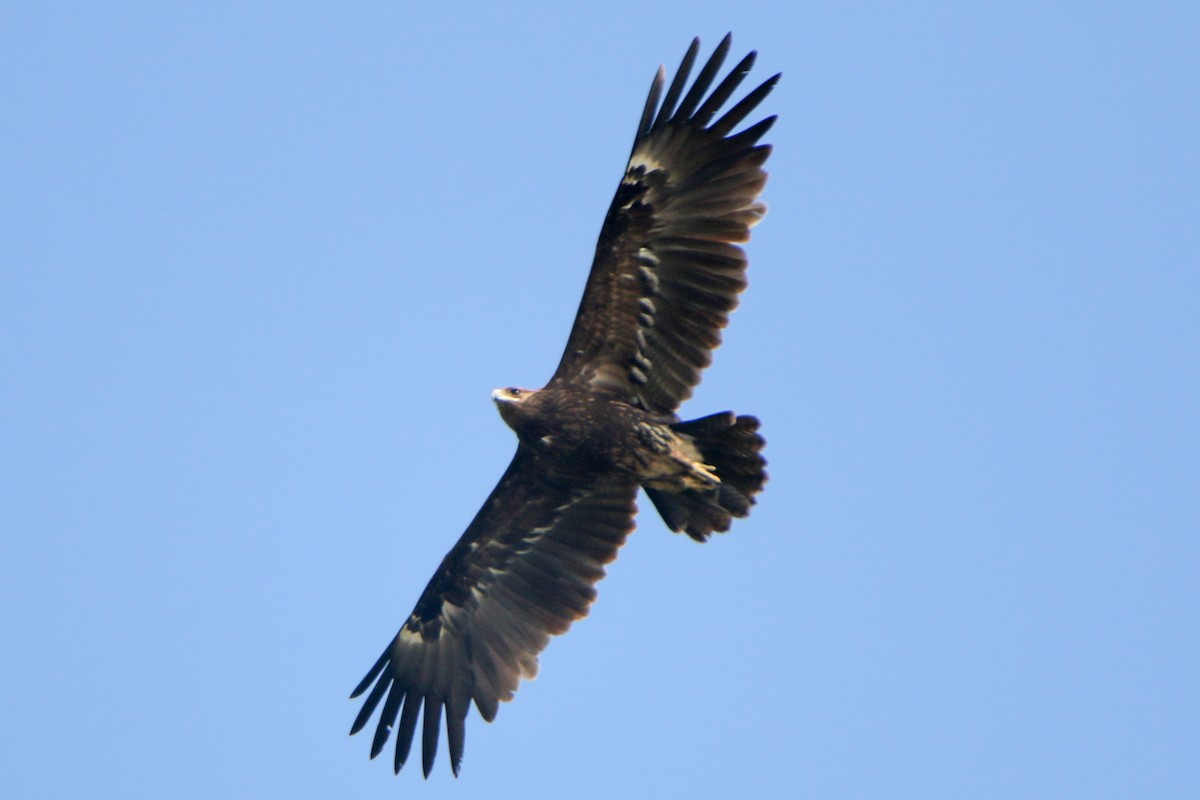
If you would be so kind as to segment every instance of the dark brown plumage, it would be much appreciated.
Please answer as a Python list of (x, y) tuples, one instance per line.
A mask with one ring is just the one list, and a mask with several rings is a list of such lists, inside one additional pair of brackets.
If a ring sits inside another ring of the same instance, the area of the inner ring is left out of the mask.
[(452, 769), (457, 775), (462, 759), (466, 715), (473, 701), (484, 720), (493, 721), (500, 701), (510, 701), (521, 679), (537, 674), (537, 656), (550, 639), (587, 614), (597, 583), (632, 529), (637, 489), (643, 487), (669, 527), (700, 541), (747, 515), (766, 478), (757, 418), (725, 412), (683, 423), (676, 410), (692, 393), (745, 284), (746, 260), (740, 246), (766, 211), (759, 201), (770, 146), (757, 144), (775, 120), (772, 116), (732, 133), (772, 89), (780, 76), (771, 77), (717, 118), (754, 63), (755, 53), (748, 54), (711, 90), (731, 43), (727, 35), (684, 94), (700, 43), (694, 40), (664, 98), (665, 73), (660, 67), (644, 109), (626, 171), (606, 217), (587, 284), (564, 354), (550, 382), (542, 390), (502, 389), (492, 393), (504, 420), (518, 434), (518, 449), (506, 473), (433, 576), (401, 630), (351, 695), (369, 691), (350, 733), (358, 733), (383, 703), (370, 754), (378, 756), (395, 728), (394, 768), (398, 771), (408, 757), (422, 709), (422, 766), (429, 776), (444, 714)]

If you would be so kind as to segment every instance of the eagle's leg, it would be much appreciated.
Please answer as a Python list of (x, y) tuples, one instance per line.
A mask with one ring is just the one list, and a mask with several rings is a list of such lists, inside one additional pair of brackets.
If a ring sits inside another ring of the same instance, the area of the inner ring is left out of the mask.
[(685, 487), (691, 489), (707, 489), (715, 487), (720, 483), (720, 479), (716, 473), (714, 466), (690, 459), (687, 455), (679, 451), (674, 451), (671, 456), (686, 469), (681, 479)]
[(714, 466), (704, 463), (702, 454), (690, 437), (676, 433), (667, 425), (640, 422), (636, 431), (638, 440), (647, 447), (642, 453), (639, 479), (646, 484), (676, 491), (690, 489), (712, 489), (721, 483)]

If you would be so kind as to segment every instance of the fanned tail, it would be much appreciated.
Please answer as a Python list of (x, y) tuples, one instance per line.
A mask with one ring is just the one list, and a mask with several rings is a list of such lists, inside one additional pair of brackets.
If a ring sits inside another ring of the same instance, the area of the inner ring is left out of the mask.
[(693, 440), (703, 457), (704, 463), (713, 467), (722, 483), (713, 489), (690, 489), (677, 492), (643, 487), (670, 530), (684, 532), (694, 540), (703, 542), (714, 532), (728, 532), (733, 518), (745, 518), (767, 479), (765, 468), (766, 462), (761, 453), (766, 441), (757, 433), (760, 423), (755, 416), (738, 416), (728, 411), (673, 425), (672, 430)]

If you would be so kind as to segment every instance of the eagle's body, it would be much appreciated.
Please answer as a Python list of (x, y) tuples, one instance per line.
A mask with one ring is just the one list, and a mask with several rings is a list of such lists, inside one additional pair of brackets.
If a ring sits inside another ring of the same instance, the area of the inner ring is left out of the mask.
[(611, 478), (673, 490), (712, 488), (720, 482), (701, 461), (701, 455), (690, 438), (671, 429), (671, 419), (644, 411), (618, 398), (567, 386), (533, 390), (509, 388), (492, 392), (502, 418), (513, 430), (543, 471), (574, 483), (586, 484), (596, 480)]
[(762, 169), (771, 147), (756, 143), (775, 120), (771, 116), (735, 134), (733, 130), (771, 91), (778, 74), (757, 87), (721, 117), (715, 116), (751, 68), (755, 53), (748, 55), (710, 92), (731, 43), (727, 35), (684, 94), (699, 43), (694, 41), (660, 105), (665, 73), (660, 68), (644, 110), (627, 169), (605, 219), (588, 282), (564, 354), (550, 382), (540, 390), (508, 388), (492, 392), (502, 417), (520, 440), (512, 463), (477, 515), (435, 572), (405, 624), (351, 696), (371, 690), (350, 732), (358, 732), (383, 702), (370, 755), (376, 756), (396, 728), (395, 770), (406, 761), (423, 708), (422, 763), (427, 776), (433, 764), (443, 711), (454, 773), (462, 760), (467, 710), (472, 701), (486, 720), (493, 720), (500, 701), (510, 700), (521, 679), (536, 675), (538, 652), (589, 610), (599, 580), (632, 529), (638, 488), (645, 491), (669, 527), (699, 541), (729, 529), (733, 518), (746, 516), (766, 478), (757, 418), (724, 412), (683, 423), (676, 412), (698, 382), (745, 284), (746, 260), (740, 246), (766, 209), (757, 199), (767, 179)]

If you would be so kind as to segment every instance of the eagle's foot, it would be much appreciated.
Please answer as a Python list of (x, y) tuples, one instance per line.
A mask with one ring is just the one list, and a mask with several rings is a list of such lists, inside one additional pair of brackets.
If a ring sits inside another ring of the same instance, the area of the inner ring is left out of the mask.
[(688, 469), (684, 477), (684, 482), (687, 488), (700, 489), (708, 489), (719, 485), (721, 481), (715, 471), (716, 467), (695, 461), (688, 461), (686, 465)]

